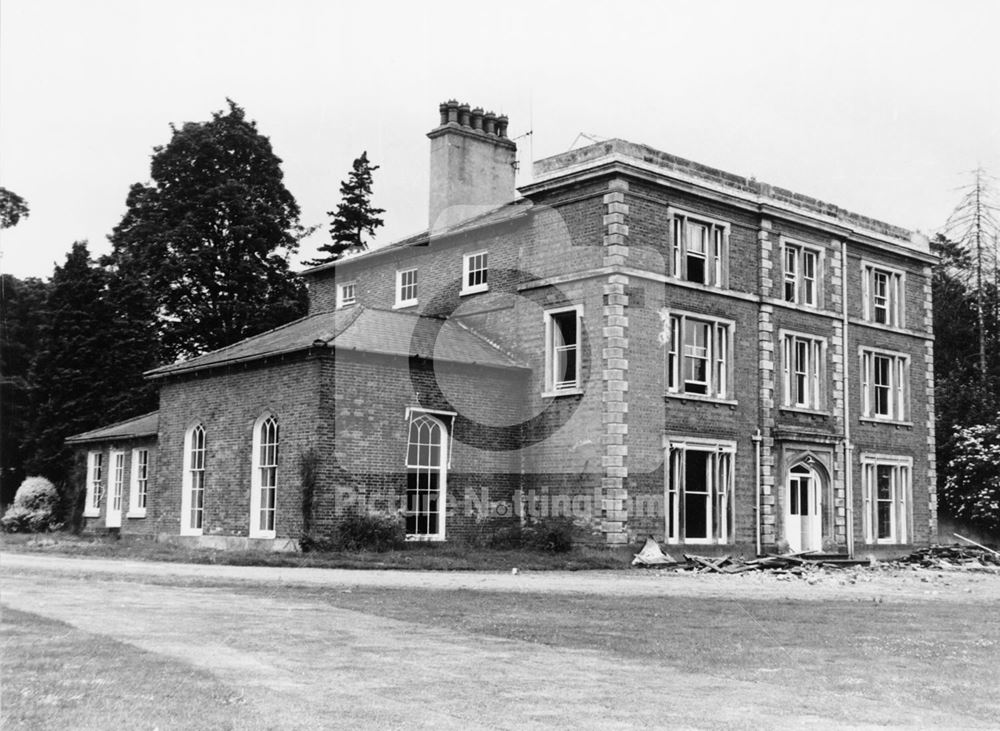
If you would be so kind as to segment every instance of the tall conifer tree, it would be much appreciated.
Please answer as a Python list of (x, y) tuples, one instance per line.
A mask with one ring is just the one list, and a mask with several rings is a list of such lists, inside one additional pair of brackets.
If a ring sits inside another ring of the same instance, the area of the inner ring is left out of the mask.
[(340, 187), (341, 201), (336, 210), (327, 213), (333, 218), (330, 230), (331, 242), (319, 247), (319, 251), (327, 254), (307, 263), (311, 265), (317, 265), (337, 260), (347, 254), (367, 249), (366, 233), (370, 238), (374, 233), (375, 229), (382, 226), (384, 222), (380, 216), (386, 211), (371, 205), (372, 183), (372, 173), (380, 167), (371, 165), (365, 151), (353, 162), (352, 169), (347, 180), (342, 182)]

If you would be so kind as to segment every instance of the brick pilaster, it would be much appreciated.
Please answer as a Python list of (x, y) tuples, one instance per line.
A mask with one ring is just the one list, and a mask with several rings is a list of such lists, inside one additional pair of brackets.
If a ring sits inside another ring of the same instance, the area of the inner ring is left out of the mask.
[[(832, 369), (832, 411), (833, 420), (838, 436), (842, 437), (845, 433), (845, 422), (844, 418), (847, 345), (845, 341), (845, 334), (842, 319), (833, 320), (833, 335), (829, 359)], [(833, 539), (839, 547), (847, 544), (847, 535), (846, 475), (844, 469), (846, 462), (846, 445), (841, 441), (833, 464), (832, 487), (834, 507)], [(842, 292), (844, 269), (839, 241), (832, 239), (830, 249), (830, 306), (836, 312), (841, 313), (844, 305)]]
[[(934, 341), (928, 338), (925, 342), (924, 358), (926, 383), (925, 390), (927, 415), (926, 416), (927, 442), (927, 474), (930, 542), (937, 542), (937, 529), (938, 511), (935, 428), (934, 355)], [(923, 270), (924, 280), (923, 290), (924, 298), (924, 329), (928, 336), (933, 336), (933, 306), (932, 269), (926, 266)]]
[[(610, 274), (603, 288), (602, 329), (602, 519), (602, 529), (607, 545), (628, 543), (628, 493), (626, 485), (628, 474), (628, 338), (629, 320), (627, 287), (630, 280), (626, 275)], [(628, 232), (627, 217), (629, 208), (625, 201), (625, 192), (629, 189), (626, 181), (614, 180), (609, 185), (609, 191), (603, 198), (606, 210), (603, 220), (604, 228), (604, 266), (619, 266), (625, 264), (628, 256)]]
[[(764, 546), (773, 545), (777, 539), (777, 504), (775, 492), (775, 453), (773, 433), (775, 425), (775, 338), (773, 316), (773, 305), (761, 304), (758, 314), (758, 341), (759, 397), (762, 436), (761, 447), (761, 541)], [(771, 238), (772, 223), (766, 219), (761, 221), (758, 236), (760, 256), (760, 291), (763, 296), (770, 296), (773, 290), (774, 244)]]

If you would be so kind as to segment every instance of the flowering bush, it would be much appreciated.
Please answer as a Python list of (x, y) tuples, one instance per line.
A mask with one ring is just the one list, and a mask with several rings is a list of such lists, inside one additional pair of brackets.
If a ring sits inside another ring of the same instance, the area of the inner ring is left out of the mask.
[(1000, 536), (1000, 413), (995, 422), (956, 429), (954, 436), (954, 455), (948, 465), (943, 497), (945, 504), (955, 517)]
[(35, 476), (26, 478), (17, 490), (13, 504), (0, 521), (0, 529), (6, 532), (40, 532), (58, 529), (61, 525), (56, 522), (60, 499), (56, 487), (46, 478)]

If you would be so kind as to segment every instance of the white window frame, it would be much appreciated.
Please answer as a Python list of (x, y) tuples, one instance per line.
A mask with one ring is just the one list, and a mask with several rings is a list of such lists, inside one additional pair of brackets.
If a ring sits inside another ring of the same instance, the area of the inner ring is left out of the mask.
[[(440, 417), (446, 413), (412, 408), (407, 410), (407, 434), (405, 464), (407, 472), (407, 483), (405, 496), (406, 504), (404, 514), (409, 515), (409, 480), (412, 473), (419, 482), (420, 474), (436, 473), (438, 477), (437, 496), (437, 531), (433, 533), (406, 532), (407, 541), (444, 541), (446, 536), (447, 494), (447, 481), (450, 464), (450, 432), (448, 424)], [(438, 442), (438, 463), (433, 466), (428, 458), (427, 464), (421, 464), (419, 442), (416, 450), (411, 449), (414, 424), (421, 421), (428, 422), (440, 429), (440, 438)], [(452, 425), (455, 416), (453, 412), (446, 412), (452, 415)], [(413, 459), (415, 451), (417, 459)]]
[(104, 454), (100, 451), (90, 451), (87, 456), (86, 499), (83, 517), (99, 517), (103, 490)]
[[(253, 427), (252, 442), (251, 477), (251, 497), (249, 531), (249, 538), (270, 539), (276, 538), (278, 482), (278, 470), (280, 455), (280, 425), (276, 417), (271, 413), (265, 413), (256, 420)], [(272, 505), (265, 505), (265, 489), (273, 494)], [(264, 443), (264, 437), (273, 438), (274, 442)], [(273, 424), (273, 435), (269, 426)]]
[[(863, 531), (866, 544), (906, 544), (912, 542), (913, 528), (912, 501), (913, 459), (907, 456), (865, 453), (861, 454), (863, 513)], [(880, 499), (877, 490), (878, 468), (890, 468), (890, 496), (888, 500)], [(890, 508), (889, 536), (878, 536), (879, 503), (889, 503)]]
[[(204, 497), (207, 485), (207, 432), (201, 422), (191, 426), (185, 433), (184, 442), (182, 484), (182, 494), (180, 524), (180, 536), (199, 536), (203, 534), (205, 510), (204, 503)], [(193, 507), (192, 502), (195, 495), (195, 478), (199, 471), (201, 505), (199, 510), (200, 518), (196, 526), (192, 520)], [(194, 463), (195, 432), (200, 429), (203, 436), (200, 460), (200, 465)]]
[(357, 303), (356, 295), (357, 281), (350, 281), (337, 285), (337, 303), (336, 305), (338, 309), (353, 305)]
[[(418, 268), (413, 267), (411, 268), (397, 270), (395, 276), (395, 301), (394, 308), (402, 308), (418, 305)], [(413, 295), (404, 298), (404, 293)], [(408, 276), (412, 274), (412, 279)]]
[[(542, 396), (557, 396), (581, 393), (582, 386), (581, 359), (581, 344), (583, 328), (583, 305), (573, 305), (543, 311), (545, 339), (544, 390)], [(575, 312), (576, 342), (572, 345), (565, 345), (561, 338), (557, 338), (557, 327), (554, 316), (564, 314), (570, 312)], [(575, 378), (571, 381), (558, 381), (556, 371), (559, 361), (559, 351), (566, 352), (572, 351), (575, 355)]]
[[(668, 259), (670, 266), (669, 275), (675, 279), (717, 288), (728, 288), (729, 265), (728, 267), (730, 224), (719, 220), (668, 206), (669, 226), (668, 249), (671, 253)], [(705, 249), (702, 255), (689, 249), (692, 226), (704, 227), (708, 233)], [(704, 258), (704, 281), (690, 279), (688, 269), (688, 261), (690, 257)]]
[[(663, 442), (665, 451), (664, 490), (665, 537), (667, 543), (680, 544), (728, 544), (734, 541), (734, 495), (736, 454), (736, 441), (674, 436), (665, 436)], [(706, 465), (710, 484), (706, 485), (706, 491), (697, 493), (705, 496), (706, 538), (689, 538), (680, 531), (687, 497), (686, 474), (686, 464), (687, 454), (692, 451), (703, 452), (710, 455)]]
[[(817, 309), (822, 299), (822, 289), (824, 260), (823, 249), (781, 236), (782, 291), (780, 296), (783, 301)], [(811, 278), (807, 276), (805, 263), (808, 256), (813, 258), (813, 274)], [(812, 282), (811, 297), (806, 296), (810, 288), (805, 285)], [(792, 289), (792, 296), (789, 300), (788, 291), (790, 285)], [(789, 257), (791, 257), (791, 266), (789, 266)]]
[[(910, 408), (910, 358), (907, 354), (875, 348), (860, 346), (859, 351), (859, 363), (862, 385), (862, 418), (877, 421), (908, 423)], [(886, 358), (890, 361), (888, 370), (889, 384), (876, 384), (876, 359)], [(886, 388), (888, 413), (877, 413), (877, 388)]]
[[(783, 384), (782, 397), (783, 408), (819, 411), (826, 409), (826, 364), (827, 342), (826, 338), (806, 333), (786, 330), (779, 330), (779, 340), (781, 347), (781, 368)], [(801, 371), (798, 367), (799, 346), (804, 347), (806, 356), (805, 370)], [(804, 381), (805, 399), (798, 386), (800, 373)]]
[[(463, 263), (462, 286), (460, 292), (461, 296), (474, 294), (489, 291), (488, 274), (489, 270), (488, 259), (488, 251), (484, 250), (463, 255)], [(469, 281), (474, 278), (482, 280), (474, 284)], [(477, 274), (481, 274), (481, 277), (473, 277)]]
[(121, 527), (121, 519), (125, 509), (125, 488), (126, 484), (125, 465), (125, 451), (118, 449), (109, 451), (109, 460), (107, 501), (105, 508), (105, 519), (107, 527)]
[[(861, 261), (863, 319), (877, 325), (896, 328), (904, 328), (905, 320), (905, 272), (901, 270), (865, 260)], [(876, 293), (876, 283), (879, 276), (884, 276), (886, 281), (886, 293), (884, 298), (880, 298)], [(885, 311), (885, 321), (880, 323), (878, 316), (880, 309)], [(879, 299), (884, 299), (884, 304), (880, 305)]]
[[(130, 466), (128, 518), (146, 518), (146, 508), (148, 500), (148, 483), (150, 471), (150, 465), (149, 456), (151, 451), (147, 448), (139, 447), (132, 450), (130, 460)], [(141, 459), (141, 455), (145, 455), (145, 459)]]
[[(735, 334), (735, 323), (731, 320), (694, 313), (672, 311), (667, 317), (666, 324), (668, 336), (665, 380), (668, 394), (698, 399), (719, 400), (733, 400), (733, 346)], [(686, 389), (687, 383), (698, 383), (684, 379), (686, 360), (696, 356), (685, 342), (688, 323), (697, 323), (707, 326), (709, 334), (704, 356), (707, 363), (708, 379), (705, 385), (705, 394)]]

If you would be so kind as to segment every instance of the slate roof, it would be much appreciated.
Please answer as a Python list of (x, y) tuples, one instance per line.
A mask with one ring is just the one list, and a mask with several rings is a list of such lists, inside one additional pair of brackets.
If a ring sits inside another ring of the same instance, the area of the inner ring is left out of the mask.
[(326, 347), (381, 354), (418, 357), (498, 368), (523, 369), (528, 367), (518, 362), (470, 328), (453, 320), (422, 316), (418, 314), (355, 306), (350, 308), (309, 316), (218, 350), (187, 360), (154, 369), (145, 373), (148, 377), (157, 378), (231, 364), (256, 360), (318, 347)]
[(158, 411), (144, 415), (86, 432), (68, 437), (65, 441), (70, 444), (77, 443), (112, 441), (151, 436), (156, 436), (158, 432)]
[(533, 205), (529, 199), (520, 199), (434, 232), (428, 230), (368, 251), (346, 256), (335, 262), (329, 262), (304, 270), (302, 274), (309, 275), (330, 269), (342, 263), (350, 263), (378, 256), (388, 252), (420, 245), (426, 245), (435, 239), (456, 235), (489, 226), (513, 220), (526, 215)]

